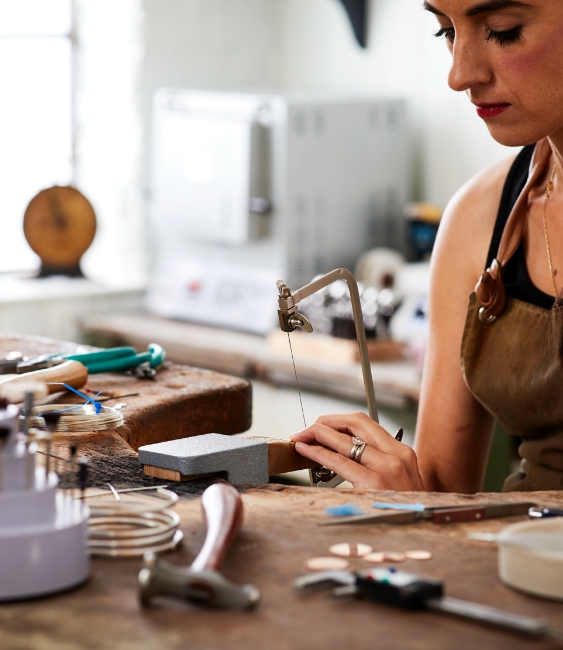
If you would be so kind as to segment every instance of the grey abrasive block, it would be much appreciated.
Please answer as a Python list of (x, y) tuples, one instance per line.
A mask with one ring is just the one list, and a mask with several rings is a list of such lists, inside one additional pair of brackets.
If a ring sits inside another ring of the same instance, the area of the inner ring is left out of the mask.
[(153, 466), (180, 472), (183, 476), (193, 476), (226, 472), (228, 481), (234, 484), (243, 485), (269, 483), (268, 460), (268, 446), (266, 441), (241, 438), (212, 433), (143, 446), (138, 449), (140, 464)]

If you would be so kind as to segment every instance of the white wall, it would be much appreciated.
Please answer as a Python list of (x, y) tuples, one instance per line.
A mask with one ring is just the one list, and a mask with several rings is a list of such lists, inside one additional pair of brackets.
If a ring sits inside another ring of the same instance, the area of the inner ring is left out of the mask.
[[(155, 88), (165, 86), (228, 89), (261, 87), (278, 88), (300, 88), (307, 87), (361, 91), (406, 97), (410, 103), (415, 157), (415, 197), (444, 205), (459, 186), (479, 170), (512, 152), (493, 141), (465, 95), (456, 94), (446, 86), (450, 57), (444, 42), (432, 37), (438, 26), (435, 17), (422, 9), (420, 0), (370, 0), (369, 48), (363, 51), (356, 43), (343, 8), (338, 0), (143, 0), (145, 14), (144, 57), (141, 87), (145, 135), (150, 136), (150, 98)], [(148, 184), (148, 153), (145, 141), (143, 181)]]
[(96, 212), (98, 225), (95, 241), (83, 259), (83, 268), (86, 275), (107, 285), (136, 283), (142, 280), (145, 272), (145, 235), (142, 214), (142, 188), (140, 176), (140, 158), (142, 135), (138, 97), (138, 87), (143, 50), (142, 35), (143, 13), (141, 0), (76, 0), (77, 12), (77, 39), (76, 82), (77, 158), (76, 185), (91, 201)]
[(286, 10), (285, 39), (286, 83), (291, 86), (319, 86), (336, 89), (343, 88), (401, 95), (409, 99), (416, 152), (415, 176), (417, 180), (415, 194), (418, 198), (444, 205), (459, 186), (481, 169), (514, 152), (493, 141), (465, 95), (454, 93), (447, 85), (450, 56), (445, 43), (431, 36), (437, 29), (436, 18), (422, 9), (420, 0), (371, 0), (368, 50), (363, 50), (357, 46), (341, 5), (337, 0), (281, 0)]
[(282, 59), (283, 24), (287, 0), (144, 0), (145, 22), (145, 56), (143, 64), (143, 87), (149, 91), (151, 87), (166, 86), (207, 88), (238, 88), (246, 86), (275, 86), (282, 81), (284, 63)]
[(78, 23), (78, 186), (92, 200), (101, 225), (96, 240), (83, 263), (89, 277), (110, 281), (116, 277), (138, 279), (143, 275), (147, 242), (145, 228), (148, 191), (150, 187), (150, 116), (153, 90), (161, 86), (231, 89), (248, 88), (298, 88), (309, 87), (361, 91), (406, 97), (410, 103), (414, 154), (414, 197), (444, 205), (459, 186), (479, 170), (511, 152), (493, 142), (465, 96), (459, 95), (447, 88), (449, 57), (445, 44), (432, 37), (436, 19), (422, 10), (420, 0), (371, 0), (369, 47), (363, 51), (356, 43), (339, 0), (119, 0), (77, 0)]

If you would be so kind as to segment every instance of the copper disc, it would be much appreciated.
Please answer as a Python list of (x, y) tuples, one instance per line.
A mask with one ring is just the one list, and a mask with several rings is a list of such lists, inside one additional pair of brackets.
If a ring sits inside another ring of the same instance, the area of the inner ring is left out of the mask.
[(372, 547), (366, 544), (358, 543), (341, 543), (330, 546), (329, 550), (331, 554), (341, 557), (362, 557), (369, 554), (373, 551)]
[(349, 568), (350, 564), (346, 559), (334, 557), (315, 557), (313, 558), (309, 558), (305, 563), (305, 567), (311, 571), (323, 571), (344, 570)]
[(26, 239), (33, 251), (40, 257), (43, 264), (54, 267), (70, 267), (77, 264), (92, 242), (96, 231), (96, 218), (92, 206), (85, 196), (73, 187), (54, 186), (39, 192), (29, 203), (25, 211), (23, 226)]
[(381, 552), (373, 552), (363, 557), (363, 559), (371, 563), (381, 563), (385, 561), (385, 553)]
[(428, 560), (432, 558), (432, 553), (428, 551), (424, 550), (414, 550), (410, 551), (406, 551), (404, 554), (406, 559), (417, 560), (423, 561), (424, 560)]
[(403, 553), (399, 552), (385, 552), (384, 555), (384, 561), (387, 562), (392, 562), (396, 563), (405, 561), (405, 556)]

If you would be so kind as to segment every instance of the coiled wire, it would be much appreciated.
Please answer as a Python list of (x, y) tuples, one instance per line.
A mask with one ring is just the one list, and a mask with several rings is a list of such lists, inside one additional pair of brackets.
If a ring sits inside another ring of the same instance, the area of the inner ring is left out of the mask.
[(91, 555), (107, 557), (138, 557), (149, 551), (157, 553), (177, 548), (183, 538), (183, 534), (178, 528), (180, 521), (179, 515), (168, 508), (177, 502), (178, 496), (172, 491), (162, 488), (156, 488), (156, 496), (142, 495), (133, 493), (121, 494), (120, 501), (116, 501), (113, 494), (105, 492), (99, 495), (87, 495), (93, 498), (99, 496), (101, 502), (89, 503), (91, 513), (88, 523), (88, 546)]
[[(53, 412), (60, 412), (61, 416), (54, 429), (58, 432), (89, 432), (109, 430), (120, 427), (124, 424), (124, 417), (120, 410), (109, 407), (103, 406), (98, 414), (91, 404), (80, 406), (73, 404), (53, 404), (33, 407), (32, 414), (29, 422), (30, 426), (46, 431), (45, 419), (40, 415)], [(23, 423), (23, 416), (19, 419)]]

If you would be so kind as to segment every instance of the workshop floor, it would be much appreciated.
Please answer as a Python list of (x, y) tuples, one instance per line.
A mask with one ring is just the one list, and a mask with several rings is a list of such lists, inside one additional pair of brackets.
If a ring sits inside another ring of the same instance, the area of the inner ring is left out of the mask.
[[(253, 381), (253, 423), (251, 429), (242, 435), (266, 436), (281, 439), (288, 439), (289, 435), (303, 429), (303, 419), (297, 390), (289, 387), (279, 387), (259, 381)], [(320, 415), (332, 413), (348, 413), (356, 411), (363, 411), (367, 413), (367, 405), (320, 394), (302, 391), (303, 406), (307, 424), (313, 423)], [(394, 435), (401, 426), (404, 430), (403, 442), (413, 445), (416, 417), (415, 411), (399, 411), (380, 408), (380, 422), (384, 428)], [(309, 478), (307, 469), (284, 475), (297, 483), (308, 484)], [(340, 487), (352, 487), (346, 481)]]

